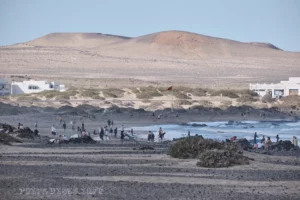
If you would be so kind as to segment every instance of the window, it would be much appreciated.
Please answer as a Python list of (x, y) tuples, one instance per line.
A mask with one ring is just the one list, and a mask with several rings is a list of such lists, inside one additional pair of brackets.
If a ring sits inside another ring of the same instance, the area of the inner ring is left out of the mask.
[(40, 89), (38, 88), (40, 87), (31, 85), (27, 88), (31, 90)]

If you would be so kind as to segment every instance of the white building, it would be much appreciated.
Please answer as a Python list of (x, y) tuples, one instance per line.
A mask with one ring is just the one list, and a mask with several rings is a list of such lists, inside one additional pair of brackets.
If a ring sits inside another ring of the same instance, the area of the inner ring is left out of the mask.
[(12, 82), (11, 85), (11, 93), (12, 95), (23, 94), (38, 93), (44, 91), (48, 91), (52, 90), (55, 91), (61, 91), (59, 92), (65, 91), (65, 87), (64, 85), (60, 85), (58, 82), (54, 82), (42, 81), (28, 80), (30, 81), (16, 82)]
[(249, 89), (257, 93), (261, 96), (263, 96), (267, 94), (271, 94), (273, 98), (279, 97), (283, 97), (291, 95), (300, 95), (300, 77), (290, 77), (288, 81), (281, 81), (280, 83), (272, 84), (274, 83), (268, 84), (250, 84)]
[(10, 95), (11, 91), (11, 87), (10, 83), (6, 80), (4, 79), (0, 79), (0, 96), (6, 96)]

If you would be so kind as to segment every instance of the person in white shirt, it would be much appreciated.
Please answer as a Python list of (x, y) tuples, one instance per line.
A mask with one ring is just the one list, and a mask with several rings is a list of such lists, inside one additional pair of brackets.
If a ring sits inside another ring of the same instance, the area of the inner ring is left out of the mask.
[(54, 124), (51, 128), (51, 131), (52, 135), (56, 135), (56, 130)]

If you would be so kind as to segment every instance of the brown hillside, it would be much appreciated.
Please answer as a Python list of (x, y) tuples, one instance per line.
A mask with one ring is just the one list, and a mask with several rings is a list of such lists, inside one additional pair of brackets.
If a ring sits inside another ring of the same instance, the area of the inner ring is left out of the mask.
[(94, 79), (93, 87), (111, 87), (115, 85), (122, 86), (132, 86), (138, 80), (139, 85), (160, 84), (167, 83), (168, 86), (173, 83), (194, 85), (206, 87), (210, 86), (217, 87), (226, 87), (230, 86), (247, 87), (248, 83), (259, 82), (275, 82), (286, 79), (290, 76), (300, 76), (300, 53), (283, 51), (270, 44), (258, 43), (246, 43), (180, 31), (164, 31), (134, 38), (94, 33), (55, 33), (27, 42), (10, 46), (0, 47), (0, 62), (1, 76), (21, 75), (38, 79), (43, 78), (61, 81), (67, 85), (87, 86), (91, 84), (86, 80)]
[(26, 44), (34, 46), (38, 46), (59, 47), (81, 47), (86, 48), (101, 47), (101, 45), (105, 45), (114, 43), (129, 39), (128, 37), (119, 36), (103, 34), (99, 33), (52, 33), (47, 35), (29, 42), (25, 43)]

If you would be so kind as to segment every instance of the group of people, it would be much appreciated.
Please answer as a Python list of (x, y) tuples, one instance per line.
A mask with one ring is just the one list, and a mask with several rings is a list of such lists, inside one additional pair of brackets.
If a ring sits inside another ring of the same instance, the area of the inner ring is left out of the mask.
[[(163, 141), (164, 137), (164, 136), (166, 133), (166, 131), (165, 133), (161, 127), (160, 127), (158, 132), (158, 136), (161, 142)], [(153, 132), (151, 131), (149, 131), (148, 138), (148, 142), (154, 142), (155, 138), (155, 136)]]
[[(119, 128), (115, 127), (114, 130), (112, 126), (108, 127), (110, 126), (103, 126), (105, 127), (100, 127), (99, 130), (99, 135), (101, 140), (104, 141), (104, 140), (107, 141), (109, 140), (109, 134), (112, 138), (114, 134), (114, 137), (117, 137), (118, 129)], [(96, 132), (94, 129), (94, 134), (96, 134)]]
[[(256, 131), (254, 134), (254, 148), (261, 148), (263, 145), (265, 149), (269, 149), (272, 146), (273, 142), (272, 142), (270, 137), (267, 137), (267, 140), (263, 134), (262, 138), (259, 140), (259, 144), (257, 140), (258, 136)], [(298, 146), (298, 140), (296, 136), (293, 136), (293, 138), (292, 142), (294, 146)], [(276, 143), (278, 143), (280, 138), (278, 134), (277, 134), (275, 138), (276, 138)]]
[[(107, 125), (99, 127), (98, 132), (95, 128), (92, 134), (96, 135), (100, 134), (99, 135), (101, 141), (109, 141), (111, 136), (112, 137), (117, 138), (118, 136), (118, 128), (116, 125), (114, 128), (114, 121), (110, 119), (107, 120)], [(133, 138), (134, 136), (134, 132), (132, 128), (126, 132), (125, 131), (124, 126), (123, 124), (120, 128), (120, 137), (122, 144), (126, 136), (129, 138)], [(81, 126), (77, 126), (77, 132), (80, 137), (89, 136), (91, 135), (86, 131), (86, 129), (85, 125), (83, 120)], [(161, 127), (160, 127), (158, 131), (158, 137), (162, 142), (166, 133)], [(67, 127), (67, 123), (63, 120), (61, 116), (59, 116), (58, 119), (64, 131), (66, 131)], [(154, 142), (155, 140), (155, 136), (153, 132), (149, 131), (148, 137), (148, 141), (150, 142)], [(51, 128), (51, 133), (53, 136), (57, 135), (56, 128), (54, 124)], [(71, 121), (70, 123), (72, 127), (72, 131), (76, 128), (73, 126), (77, 123), (75, 121)]]

